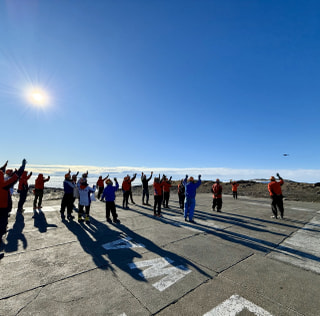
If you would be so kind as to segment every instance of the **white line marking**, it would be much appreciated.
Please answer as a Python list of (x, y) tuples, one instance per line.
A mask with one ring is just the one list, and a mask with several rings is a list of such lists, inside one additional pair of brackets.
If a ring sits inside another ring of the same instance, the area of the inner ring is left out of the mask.
[(143, 261), (128, 264), (131, 269), (141, 268), (145, 267), (150, 266), (149, 268), (139, 273), (140, 276), (145, 279), (166, 275), (166, 276), (156, 283), (152, 284), (154, 287), (160, 291), (163, 291), (191, 272), (188, 268), (182, 265), (166, 267), (174, 262), (174, 261), (166, 257), (164, 258), (160, 258)]
[(272, 316), (271, 314), (260, 307), (238, 295), (232, 295), (231, 297), (219, 305), (203, 315), (204, 316), (235, 316), (239, 313), (244, 310), (247, 310), (254, 314), (258, 316)]
[(137, 243), (133, 241), (132, 240), (131, 242), (132, 238), (128, 236), (129, 237), (122, 238), (115, 241), (104, 244), (101, 246), (107, 250), (113, 250), (129, 248), (145, 247), (143, 244)]
[(289, 263), (302, 268), (313, 271), (320, 274), (320, 256), (319, 233), (320, 233), (319, 220), (315, 217), (302, 228), (298, 230), (278, 246), (275, 250), (270, 253), (269, 256), (278, 260)]
[[(57, 211), (59, 209), (60, 211), (60, 205), (59, 207), (57, 206), (46, 206), (42, 208), (42, 212), (50, 212)], [(33, 207), (27, 207), (25, 208), (23, 213), (33, 213), (34, 211)], [(39, 210), (35, 210), (38, 212), (39, 212)]]
[(293, 210), (308, 211), (312, 211), (314, 210), (302, 208), (291, 207), (287, 207)]

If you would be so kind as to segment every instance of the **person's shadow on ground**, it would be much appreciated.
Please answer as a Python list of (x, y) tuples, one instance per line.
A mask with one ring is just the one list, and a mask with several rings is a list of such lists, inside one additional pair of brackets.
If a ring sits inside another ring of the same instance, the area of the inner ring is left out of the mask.
[(57, 225), (53, 224), (48, 224), (44, 212), (40, 211), (39, 212), (35, 211), (33, 216), (34, 222), (34, 227), (37, 227), (40, 233), (44, 233), (47, 232), (47, 228), (50, 227), (57, 227)]
[(3, 243), (2, 245), (6, 253), (17, 251), (19, 246), (19, 240), (21, 240), (23, 245), (23, 249), (26, 249), (28, 245), (27, 240), (23, 232), (24, 226), (25, 228), (24, 218), (23, 214), (18, 212), (16, 215), (15, 223), (11, 229), (9, 229), (8, 234), (6, 239), (8, 243)]

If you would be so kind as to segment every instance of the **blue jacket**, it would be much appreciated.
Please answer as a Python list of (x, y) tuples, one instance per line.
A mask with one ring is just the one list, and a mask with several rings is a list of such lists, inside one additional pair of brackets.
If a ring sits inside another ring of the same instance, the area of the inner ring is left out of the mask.
[(64, 188), (64, 192), (68, 194), (73, 194), (74, 185), (72, 181), (66, 180), (63, 183)]
[(115, 186), (109, 185), (107, 185), (104, 189), (101, 199), (102, 201), (105, 197), (105, 199), (107, 202), (115, 201), (115, 192), (119, 189), (119, 185), (117, 182)]
[(197, 187), (198, 188), (201, 184), (201, 179), (199, 179), (196, 183), (192, 182), (188, 182), (187, 179), (186, 177), (183, 183), (185, 187), (185, 194), (186, 198), (195, 198), (196, 194)]

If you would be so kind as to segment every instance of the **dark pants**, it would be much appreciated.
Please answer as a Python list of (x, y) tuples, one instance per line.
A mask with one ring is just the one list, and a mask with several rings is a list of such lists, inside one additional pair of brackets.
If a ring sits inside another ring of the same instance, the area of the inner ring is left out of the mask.
[(130, 199), (132, 204), (135, 204), (133, 200), (132, 192), (130, 189), (129, 193)]
[(179, 199), (179, 203), (180, 209), (182, 209), (183, 211), (184, 207), (185, 194), (178, 194)]
[(156, 216), (157, 212), (159, 216), (161, 213), (161, 207), (162, 199), (162, 195), (154, 195), (154, 213)]
[(85, 207), (85, 212), (87, 216), (89, 216), (90, 210), (90, 203), (88, 206), (80, 205), (79, 203), (79, 211), (78, 216), (82, 216), (83, 213), (84, 215), (84, 209)]
[(144, 200), (146, 196), (146, 204), (148, 204), (149, 200), (149, 190), (147, 189), (143, 189), (142, 200), (143, 205), (144, 204)]
[(26, 200), (27, 196), (28, 190), (21, 190), (20, 192), (20, 196), (18, 204), (18, 211), (22, 211), (23, 210), (23, 206)]
[(107, 220), (110, 219), (110, 212), (112, 215), (114, 223), (117, 220), (118, 216), (116, 212), (115, 202), (113, 201), (106, 201), (106, 218)]
[(128, 201), (130, 193), (130, 191), (123, 191), (123, 208), (128, 208)]
[(236, 199), (237, 199), (237, 191), (232, 191), (233, 195), (233, 198)]
[(170, 195), (170, 192), (163, 192), (163, 207), (164, 207), (168, 208), (168, 204)]
[(8, 223), (8, 217), (9, 209), (7, 208), (0, 208), (0, 242), (1, 244), (1, 240), (2, 236), (6, 234), (7, 227)]
[(278, 209), (281, 217), (282, 218), (283, 218), (284, 212), (283, 200), (283, 196), (281, 195), (274, 195), (270, 198), (272, 198), (271, 208), (274, 215), (277, 219), (278, 213)]
[(99, 187), (98, 189), (98, 193), (97, 197), (99, 200), (103, 192), (104, 188), (105, 187)]
[(35, 195), (33, 203), (34, 210), (36, 208), (37, 200), (39, 199), (38, 203), (38, 207), (40, 208), (42, 204), (43, 194), (43, 189), (35, 189)]
[(64, 215), (65, 211), (66, 206), (67, 208), (67, 214), (70, 215), (71, 215), (73, 208), (73, 193), (65, 193), (62, 199), (61, 208), (60, 212)]
[(213, 203), (212, 207), (214, 210), (216, 206), (217, 207), (217, 211), (221, 211), (222, 205), (222, 198), (213, 198)]

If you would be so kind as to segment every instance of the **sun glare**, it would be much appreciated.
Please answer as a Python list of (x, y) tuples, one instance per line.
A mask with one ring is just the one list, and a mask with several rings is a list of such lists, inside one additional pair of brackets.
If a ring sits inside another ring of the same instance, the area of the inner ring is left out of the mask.
[(49, 99), (48, 94), (44, 91), (40, 89), (30, 89), (32, 90), (28, 91), (28, 99), (30, 103), (36, 106), (46, 106), (48, 103)]

